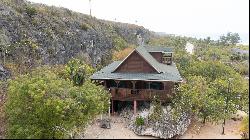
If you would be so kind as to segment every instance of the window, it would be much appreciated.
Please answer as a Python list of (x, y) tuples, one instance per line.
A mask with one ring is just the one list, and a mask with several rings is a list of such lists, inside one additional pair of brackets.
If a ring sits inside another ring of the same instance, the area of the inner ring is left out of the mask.
[(166, 64), (170, 64), (168, 65), (172, 64), (172, 53), (164, 53), (162, 59), (162, 63)]

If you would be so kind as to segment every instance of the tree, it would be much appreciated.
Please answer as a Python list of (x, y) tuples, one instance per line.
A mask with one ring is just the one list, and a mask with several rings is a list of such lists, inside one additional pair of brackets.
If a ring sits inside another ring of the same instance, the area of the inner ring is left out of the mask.
[(87, 123), (97, 115), (108, 109), (109, 95), (107, 91), (101, 86), (97, 86), (88, 80), (81, 86), (75, 86), (68, 80), (61, 78), (48, 68), (40, 68), (31, 72), (30, 74), (22, 75), (10, 81), (8, 89), (8, 93), (7, 102), (5, 106), (5, 110), (7, 118), (7, 138), (43, 138), (47, 139), (58, 138), (74, 138), (78, 132), (85, 127)]
[(237, 75), (232, 75), (228, 78), (229, 77), (222, 77), (215, 80), (211, 83), (211, 87), (214, 89), (216, 98), (216, 99), (221, 103), (217, 106), (221, 113), (216, 117), (219, 119), (223, 119), (223, 129), (222, 134), (224, 134), (224, 132), (225, 120), (231, 117), (232, 114), (236, 113), (237, 110), (242, 108), (242, 107), (246, 101), (243, 100), (249, 100), (244, 97), (248, 96), (245, 94), (248, 94), (248, 86), (247, 82), (242, 79), (239, 74), (235, 74)]
[(150, 120), (154, 122), (161, 119), (163, 114), (163, 111), (160, 100), (158, 96), (154, 96), (153, 99), (152, 103), (153, 107), (153, 111), (151, 115), (150, 113), (149, 120)]
[(206, 81), (204, 77), (200, 76), (191, 76), (187, 78), (187, 83), (181, 85), (179, 89), (179, 91), (173, 101), (173, 108), (175, 108), (176, 114), (180, 114), (182, 112), (187, 112), (194, 115), (199, 117), (199, 118), (203, 119), (203, 123), (205, 124), (206, 120), (208, 120), (212, 121), (215, 119), (214, 115), (217, 115), (219, 112), (216, 111), (218, 103), (213, 94), (213, 91), (209, 86)]
[(228, 32), (226, 36), (224, 35), (220, 36), (220, 37), (219, 41), (221, 45), (227, 46), (232, 45), (237, 45), (235, 44), (239, 43), (240, 39), (240, 37), (238, 33), (234, 33)]
[(78, 59), (73, 59), (69, 61), (65, 67), (65, 74), (66, 78), (68, 78), (72, 80), (73, 84), (79, 86), (83, 85), (84, 81), (94, 72), (94, 69), (90, 66), (84, 63)]

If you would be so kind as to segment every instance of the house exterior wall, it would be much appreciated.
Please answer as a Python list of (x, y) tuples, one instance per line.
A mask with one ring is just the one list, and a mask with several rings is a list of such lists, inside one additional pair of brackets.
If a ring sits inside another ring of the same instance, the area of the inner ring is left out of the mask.
[(160, 52), (148, 52), (160, 63), (162, 63), (162, 53)]
[(118, 67), (118, 69), (114, 72), (121, 72), (125, 73), (128, 72), (137, 73), (141, 72), (146, 73), (153, 73), (157, 71), (143, 59), (145, 58), (143, 58), (135, 51)]

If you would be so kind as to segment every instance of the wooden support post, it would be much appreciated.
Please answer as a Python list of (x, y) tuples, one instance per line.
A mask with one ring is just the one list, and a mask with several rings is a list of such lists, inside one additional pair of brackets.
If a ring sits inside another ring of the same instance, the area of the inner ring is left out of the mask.
[(166, 88), (167, 85), (167, 82), (163, 82), (164, 86), (163, 90), (166, 90), (167, 86)]
[(137, 107), (137, 102), (138, 101), (134, 100), (134, 115), (136, 115), (137, 109), (136, 111)]
[(119, 87), (119, 83), (120, 81), (115, 80), (117, 87), (118, 88)]
[(110, 116), (111, 113), (111, 106), (110, 108), (111, 103), (109, 99), (109, 118), (111, 115)]
[(136, 92), (135, 91), (135, 87), (136, 81), (131, 81), (133, 86), (132, 93)]
[(114, 102), (115, 101), (111, 100), (111, 105), (112, 103), (111, 107), (112, 105), (112, 115), (114, 115)]
[(148, 82), (149, 86), (149, 98), (151, 98), (151, 86), (150, 88), (151, 82), (150, 81)]
[(132, 81), (133, 87), (133, 91), (135, 89), (135, 85), (136, 81)]
[(107, 83), (105, 79), (104, 81), (104, 86), (106, 90), (107, 88)]

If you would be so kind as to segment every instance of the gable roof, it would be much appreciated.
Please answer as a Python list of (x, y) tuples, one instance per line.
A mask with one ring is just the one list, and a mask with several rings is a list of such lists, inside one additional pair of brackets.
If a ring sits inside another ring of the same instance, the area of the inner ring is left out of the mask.
[(179, 72), (174, 63), (171, 65), (160, 64), (160, 65), (164, 71), (163, 73), (129, 73), (113, 72), (114, 70), (122, 61), (114, 61), (114, 62), (105, 67), (99, 71), (93, 74), (90, 78), (94, 80), (107, 80), (111, 79), (116, 80), (132, 80), (151, 81), (165, 81), (182, 82), (182, 80), (183, 80), (179, 73)]
[[(152, 81), (168, 81), (181, 82), (182, 78), (174, 62), (170, 65), (168, 65), (160, 63), (149, 53), (150, 51), (147, 47), (143, 47), (141, 46), (136, 48), (122, 61), (116, 61), (110, 64), (99, 71), (93, 74), (90, 78), (94, 80), (108, 79), (121, 80), (133, 80)], [(136, 52), (147, 61), (147, 63), (151, 65), (158, 73), (141, 73), (143, 72), (137, 73), (131, 73), (115, 72), (122, 63), (134, 52)], [(158, 50), (163, 51), (165, 49), (161, 50), (157, 47)]]
[(133, 52), (137, 52), (147, 63), (155, 69), (157, 73), (161, 73), (159, 66), (157, 65), (158, 61), (153, 58), (154, 57), (150, 54), (149, 53), (144, 47), (141, 46), (136, 48), (120, 63), (116, 68), (115, 68), (113, 72), (115, 72), (121, 65), (121, 64), (125, 62), (125, 60), (127, 60)]

